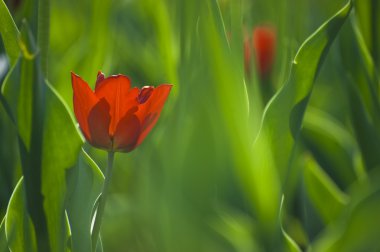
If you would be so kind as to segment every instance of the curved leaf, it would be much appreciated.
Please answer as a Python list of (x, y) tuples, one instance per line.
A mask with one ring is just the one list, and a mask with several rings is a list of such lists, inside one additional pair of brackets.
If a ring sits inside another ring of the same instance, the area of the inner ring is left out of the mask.
[[(9, 111), (14, 120), (19, 132), (20, 139), (19, 143), (27, 197), (27, 202), (32, 202), (28, 206), (29, 212), (35, 214), (33, 219), (36, 228), (41, 229), (36, 231), (37, 238), (40, 236), (42, 245), (44, 240), (48, 240), (50, 249), (54, 251), (64, 251), (66, 246), (67, 234), (65, 211), (66, 179), (66, 170), (75, 165), (83, 142), (66, 105), (55, 90), (44, 80), (39, 68), (38, 56), (30, 59), (23, 57), (18, 66), (14, 70), (4, 84), (2, 91)], [(44, 226), (47, 231), (42, 230)]]
[(366, 186), (363, 187), (361, 183), (358, 183), (351, 194), (352, 198), (351, 204), (347, 205), (345, 213), (338, 219), (327, 229), (322, 233), (317, 241), (311, 246), (312, 251), (322, 251), (326, 252), (341, 251), (353, 252), (356, 251), (379, 251), (380, 247), (378, 239), (379, 235), (378, 228), (380, 224), (380, 219), (373, 216), (377, 216), (380, 210), (380, 189), (379, 187), (380, 175), (378, 171), (374, 172), (368, 178)]
[(310, 199), (316, 209), (325, 222), (327, 223), (331, 222), (337, 218), (342, 211), (344, 207), (348, 204), (349, 200), (348, 196), (340, 190), (335, 184), (328, 176), (319, 166), (313, 158), (309, 158), (306, 163), (306, 168), (304, 173), (305, 181), (306, 188)]
[(285, 247), (288, 249), (285, 251), (296, 252), (300, 252), (301, 250), (298, 245), (286, 231), (283, 224), (284, 220), (284, 213), (283, 209), (284, 205), (284, 196), (282, 196), (280, 208), (280, 221), (281, 231), (285, 241)]
[(349, 97), (350, 112), (351, 120), (354, 130), (363, 158), (364, 163), (368, 171), (380, 167), (380, 156), (378, 151), (380, 148), (380, 135), (378, 129), (375, 124), (373, 119), (370, 115), (359, 92), (357, 87), (351, 78), (346, 78), (347, 84), (347, 90)]
[(14, 65), (18, 58), (20, 54), (20, 49), (18, 44), (18, 40), (19, 32), (9, 11), (3, 0), (0, 0), (0, 32), (6, 51), (10, 61), (10, 65)]
[(66, 170), (74, 166), (77, 160), (83, 142), (76, 127), (75, 127), (72, 116), (69, 113), (66, 105), (50, 84), (47, 83), (46, 94), (46, 117), (49, 120), (45, 120), (42, 150), (42, 193), (44, 196), (44, 207), (47, 218), (48, 230), (51, 243), (51, 247), (53, 251), (63, 251), (64, 245), (67, 239), (65, 209), (66, 181)]
[[(342, 26), (347, 18), (352, 6), (352, 2), (350, 1), (306, 40), (300, 48), (294, 59), (288, 81), (271, 100), (265, 110), (261, 129), (254, 145), (254, 152), (266, 146), (261, 146), (263, 142), (263, 138), (267, 138), (269, 142), (269, 149), (266, 150), (272, 153), (273, 159), (283, 181), (290, 179), (291, 173), (288, 168), (294, 149), (294, 145), (299, 134), (305, 110), (313, 88), (314, 81), (322, 64), (330, 46)], [(257, 164), (266, 167), (267, 160), (262, 160)]]
[(0, 225), (0, 251), (3, 252), (9, 252), (8, 244), (5, 231), (5, 216)]
[(74, 167), (67, 171), (67, 187), (68, 189), (66, 201), (66, 207), (70, 225), (72, 244), (72, 252), (92, 251), (91, 244), (92, 243), (91, 236), (91, 227), (95, 203), (101, 192), (104, 178), (102, 172), (94, 162), (83, 149), (80, 153), (78, 163)]
[(347, 129), (328, 114), (315, 108), (310, 107), (305, 115), (304, 122), (301, 133), (302, 141), (312, 153), (316, 160), (337, 184), (340, 188), (344, 189), (348, 187), (355, 179), (365, 177), (365, 171), (355, 166), (355, 158), (359, 153), (359, 151), (355, 140)]
[(12, 251), (26, 251), (30, 252), (37, 251), (37, 247), (36, 238), (32, 221), (28, 213), (25, 198), (26, 197), (25, 190), (24, 182), (23, 178), (21, 178), (15, 188), (9, 203), (7, 210), (5, 224), (5, 228), (6, 236), (8, 241), (9, 247)]

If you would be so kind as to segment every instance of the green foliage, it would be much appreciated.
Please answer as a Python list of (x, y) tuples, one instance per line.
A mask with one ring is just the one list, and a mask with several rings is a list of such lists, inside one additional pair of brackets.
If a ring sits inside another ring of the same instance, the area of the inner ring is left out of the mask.
[[(11, 248), (16, 251), (28, 251), (32, 248), (37, 251), (36, 245), (39, 251), (66, 251), (68, 232), (66, 225), (65, 203), (66, 193), (66, 171), (75, 165), (82, 143), (81, 139), (65, 104), (55, 90), (44, 78), (40, 69), (40, 58), (38, 49), (32, 47), (35, 43), (28, 28), (24, 24), (23, 29), (24, 34), (22, 44), (31, 46), (23, 51), (23, 55), (10, 73), (3, 85), (2, 90), (9, 111), (19, 132), (19, 142), (25, 186), (19, 186), (10, 202), (7, 214), (7, 232), (9, 236), (15, 233), (15, 239), (9, 242)], [(90, 164), (85, 168), (94, 170), (94, 164)], [(99, 191), (95, 191), (96, 197), (99, 195)], [(75, 231), (73, 237), (77, 240)], [(30, 224), (25, 225), (25, 220), (27, 224), (29, 219)], [(35, 233), (37, 240), (33, 239)], [(94, 176), (90, 172), (88, 176)], [(92, 206), (89, 213), (92, 214)], [(75, 219), (75, 210), (73, 215)]]
[(304, 122), (301, 134), (302, 141), (309, 149), (313, 154), (316, 159), (323, 167), (329, 171), (334, 180), (341, 188), (351, 184), (356, 179), (365, 177), (365, 171), (364, 171), (354, 163), (358, 155), (359, 151), (355, 140), (349, 131), (338, 121), (326, 113), (314, 108), (309, 108), (307, 114), (305, 115)]
[(68, 190), (66, 198), (66, 209), (70, 225), (71, 237), (71, 251), (92, 251), (91, 244), (91, 234), (90, 232), (95, 203), (100, 194), (103, 180), (103, 175), (92, 159), (82, 150), (79, 156), (79, 159), (76, 166), (67, 171), (67, 186)]
[(310, 199), (317, 209), (324, 221), (328, 223), (334, 220), (339, 216), (343, 209), (348, 203), (348, 196), (343, 193), (339, 189), (323, 170), (318, 166), (313, 159), (309, 159), (306, 163), (305, 175), (305, 180), (306, 188), (308, 192)]
[(37, 251), (36, 236), (33, 223), (27, 211), (27, 206), (25, 201), (26, 195), (25, 191), (25, 187), (23, 179), (21, 179), (16, 186), (12, 196), (9, 203), (6, 215), (5, 226), (5, 230), (9, 247), (13, 251)]
[[(122, 73), (130, 76), (135, 86), (154, 85), (171, 82), (174, 86), (157, 125), (139, 148), (131, 153), (117, 155), (97, 251), (219, 251), (379, 251), (378, 234), (380, 148), (379, 49), (380, 33), (379, 4), (377, 0), (347, 1), (293, 1), (280, 3), (276, 0), (202, 0), (58, 1), (54, 0), (0, 1), (0, 80), (1, 86), (0, 131), (0, 176), (13, 190), (12, 197), (0, 188), (0, 213), (4, 215), (0, 227), (0, 251), (93, 251), (91, 240), (92, 224), (105, 178), (99, 168), (106, 165), (105, 152), (85, 144), (73, 117), (70, 71), (77, 73), (94, 86), (97, 71), (102, 70), (106, 75)], [(254, 45), (253, 29), (266, 24), (272, 25), (276, 35), (275, 61), (267, 76), (261, 75)], [(251, 72), (246, 73), (243, 61), (250, 47)]]
[(365, 181), (367, 186), (364, 187), (358, 183), (354, 185), (351, 193), (352, 197), (351, 203), (340, 217), (336, 219), (334, 225), (330, 225), (330, 229), (326, 229), (312, 247), (313, 250), (318, 251), (356, 251), (360, 250), (375, 251), (379, 249), (379, 245), (377, 241), (378, 237), (378, 233), (375, 227), (379, 224), (377, 218), (373, 218), (374, 214), (379, 210), (379, 176), (378, 172), (372, 172), (370, 177)]
[(5, 218), (4, 218), (1, 223), (0, 226), (0, 251), (5, 252), (5, 251), (9, 251), (7, 237), (6, 238), (5, 227)]
[(3, 0), (1, 0), (0, 3), (0, 32), (2, 40), (8, 56), (12, 66), (13, 65), (14, 65), (18, 57), (19, 57), (20, 51), (18, 44), (18, 39), (19, 33), (17, 28), (10, 13)]
[(269, 103), (265, 111), (263, 119), (263, 124), (256, 145), (254, 149), (260, 148), (261, 138), (268, 138), (271, 145), (271, 150), (275, 164), (282, 178), (286, 178), (291, 175), (289, 163), (293, 149), (294, 143), (297, 140), (302, 123), (304, 113), (313, 88), (314, 81), (316, 77), (331, 44), (350, 13), (352, 5), (350, 0), (337, 14), (320, 27), (317, 31), (306, 40), (300, 48), (293, 61), (289, 79), (287, 82)]

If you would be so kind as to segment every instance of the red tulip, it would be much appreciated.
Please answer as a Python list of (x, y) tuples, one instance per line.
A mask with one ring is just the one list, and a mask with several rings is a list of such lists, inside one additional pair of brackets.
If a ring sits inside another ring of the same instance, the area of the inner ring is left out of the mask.
[(129, 152), (141, 144), (147, 135), (155, 125), (171, 89), (172, 85), (167, 84), (163, 84), (155, 88), (151, 86), (146, 86), (140, 89), (136, 87), (132, 88), (129, 78), (123, 75), (113, 75), (105, 78), (103, 73), (99, 72), (97, 78), (95, 90), (94, 92), (82, 78), (71, 72), (73, 93), (74, 112), (83, 133), (87, 141), (93, 146), (111, 151)]
[(259, 26), (254, 29), (253, 34), (253, 47), (255, 51), (257, 68), (261, 77), (266, 77), (271, 71), (274, 60), (276, 43), (276, 34), (274, 28), (267, 26)]

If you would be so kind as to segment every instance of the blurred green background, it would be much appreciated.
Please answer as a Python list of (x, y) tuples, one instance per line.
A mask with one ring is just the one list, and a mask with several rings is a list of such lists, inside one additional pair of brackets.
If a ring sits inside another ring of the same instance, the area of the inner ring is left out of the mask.
[[(319, 70), (306, 112), (296, 150), (289, 165), (294, 172), (289, 183), (279, 182), (288, 179), (280, 172), (268, 170), (265, 176), (247, 161), (247, 153), (258, 132), (265, 105), (288, 79), (292, 62), (299, 47), (320, 25), (342, 8), (346, 1), (312, 0), (228, 0), (210, 1), (158, 0), (67, 1), (51, 0), (48, 78), (73, 113), (70, 71), (77, 73), (93, 87), (98, 69), (108, 75), (120, 73), (130, 76), (134, 86), (155, 85), (170, 83), (174, 86), (156, 126), (140, 147), (128, 154), (117, 153), (111, 187), (102, 228), (103, 251), (275, 251), (288, 250), (282, 237), (287, 237), (298, 245), (288, 249), (327, 251), (378, 251), (380, 247), (378, 236), (380, 201), (379, 83), (378, 79), (380, 52), (380, 0), (357, 0), (350, 16), (343, 26)], [(13, 188), (21, 175), (16, 132), (1, 106), (0, 114), (0, 212), (3, 217)], [(263, 82), (253, 63), (251, 77), (244, 74), (243, 43), (245, 34), (251, 38), (254, 27), (268, 25), (276, 29), (276, 54), (271, 76)], [(18, 26), (24, 17), (31, 18), (36, 1), (8, 0), (7, 4)], [(85, 149), (102, 170), (106, 167), (106, 152), (84, 145)], [(7, 69), (3, 48), (0, 53), (0, 81), (4, 78)], [(260, 183), (259, 197), (252, 197), (252, 192)], [(263, 215), (257, 203), (261, 199), (266, 207)], [(248, 155), (256, 158), (264, 153), (250, 151)]]

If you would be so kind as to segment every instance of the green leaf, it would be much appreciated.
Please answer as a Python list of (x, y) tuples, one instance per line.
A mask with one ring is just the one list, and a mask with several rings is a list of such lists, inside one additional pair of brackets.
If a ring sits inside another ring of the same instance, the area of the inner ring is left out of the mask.
[(284, 236), (286, 244), (286, 251), (293, 252), (300, 252), (302, 251), (297, 244), (287, 233), (283, 228), (282, 231), (282, 232)]
[(48, 228), (52, 251), (63, 251), (64, 245), (67, 239), (67, 234), (65, 230), (66, 221), (65, 212), (66, 180), (66, 170), (74, 166), (77, 160), (83, 142), (66, 105), (50, 84), (47, 83), (46, 96), (46, 118), (44, 128), (42, 158), (42, 192), (44, 196), (44, 207), (47, 218)]
[[(41, 191), (44, 197), (44, 212), (46, 217), (48, 232), (50, 240), (50, 245), (53, 251), (65, 251), (66, 243), (68, 236), (66, 225), (65, 208), (66, 186), (66, 169), (73, 167), (75, 165), (82, 141), (74, 125), (73, 120), (67, 110), (66, 106), (50, 85), (46, 83), (46, 107), (47, 105), (46, 115), (50, 119), (45, 121), (43, 139), (42, 162), (42, 182)], [(25, 226), (19, 225), (14, 225), (17, 233), (26, 233)], [(23, 248), (25, 239), (17, 238), (17, 248)], [(18, 206), (18, 210), (27, 209), (25, 202), (23, 206)], [(15, 200), (19, 201), (21, 196), (17, 196)], [(13, 212), (17, 212), (15, 206)], [(15, 250), (19, 252), (25, 250)], [(19, 191), (24, 189), (17, 189)], [(21, 215), (21, 213), (16, 214)]]
[(83, 149), (80, 153), (78, 163), (74, 167), (67, 171), (67, 187), (68, 189), (66, 201), (66, 207), (70, 225), (72, 244), (72, 252), (92, 251), (91, 244), (91, 226), (94, 210), (95, 203), (101, 192), (104, 178), (102, 172), (94, 162)]
[(258, 245), (252, 237), (255, 237), (256, 234), (253, 225), (254, 221), (251, 216), (248, 216), (247, 214), (240, 212), (235, 209), (221, 208), (223, 209), (218, 209), (218, 213), (215, 218), (208, 222), (211, 228), (212, 228), (231, 245), (235, 249), (232, 251), (262, 251), (262, 248), (258, 247)]
[[(38, 57), (28, 57), (24, 54), (18, 63), (19, 67), (12, 71), (11, 75), (4, 84), (2, 91), (12, 118), (18, 130), (19, 145), (26, 196), (25, 204), (28, 212), (34, 224), (38, 249), (44, 251), (49, 249), (49, 240), (46, 216), (43, 207), (43, 196), (41, 190), (42, 158), (41, 151), (42, 153), (43, 120), (45, 112), (45, 84), (40, 71)], [(34, 40), (28, 27), (25, 22), (21, 31), (20, 39), (25, 40), (21, 44), (28, 46), (34, 46)], [(26, 48), (26, 51), (30, 51), (34, 52), (36, 48)]]
[[(380, 114), (379, 91), (379, 86), (380, 82), (373, 59), (366, 45), (356, 17), (352, 14), (349, 34), (355, 34), (354, 47), (343, 46), (341, 47), (342, 65), (347, 74), (343, 76), (345, 79), (345, 85), (349, 98), (350, 118), (363, 158), (366, 169), (369, 170), (380, 167), (380, 157), (377, 150), (380, 148)], [(354, 56), (359, 59), (355, 61), (349, 60), (347, 54), (353, 51)]]
[(20, 54), (20, 49), (18, 44), (18, 40), (19, 32), (16, 25), (8, 9), (3, 0), (0, 0), (0, 32), (6, 51), (10, 61), (10, 65), (14, 65), (16, 61)]
[(48, 76), (48, 50), (49, 46), (50, 24), (50, 0), (39, 0), (38, 3), (38, 28), (37, 41), (41, 56), (41, 68), (42, 72), (46, 79)]
[(30, 145), (31, 130), (32, 118), (32, 102), (33, 80), (30, 76), (34, 70), (34, 61), (21, 58), (16, 61), (14, 67), (10, 71), (4, 81), (2, 89), (2, 94), (6, 101), (5, 107), (8, 108), (8, 113), (17, 127), (19, 135), (26, 148), (29, 149)]
[(348, 130), (331, 116), (328, 114), (316, 108), (309, 107), (305, 115), (304, 121), (301, 134), (302, 136), (302, 141), (312, 153), (317, 162), (318, 162), (342, 189), (347, 188), (352, 182), (358, 178), (363, 178), (365, 175), (365, 171), (354, 165), (356, 156), (360, 154), (355, 140)]
[(99, 235), (99, 238), (97, 243), (96, 252), (103, 252), (103, 245), (101, 235)]
[(355, 15), (351, 15), (350, 19), (352, 28), (354, 32), (356, 42), (360, 52), (360, 56), (362, 57), (362, 62), (364, 63), (364, 67), (368, 76), (369, 76), (371, 89), (373, 93), (373, 97), (377, 97), (377, 99), (375, 98), (376, 102), (379, 102), (378, 97), (379, 97), (380, 81), (376, 68), (374, 61), (368, 48), (366, 44), (362, 33), (359, 27), (358, 21)]
[(347, 87), (347, 91), (349, 96), (350, 116), (351, 120), (354, 130), (363, 158), (365, 166), (369, 170), (380, 167), (380, 156), (378, 152), (380, 148), (380, 133), (376, 127), (374, 123), (373, 119), (368, 111), (365, 106), (363, 99), (360, 94), (357, 87), (353, 82), (351, 78), (347, 77), (346, 79)]
[(0, 225), (0, 252), (9, 252), (8, 244), (6, 236), (5, 227), (5, 217), (4, 217)]
[[(355, 15), (350, 15), (351, 25), (346, 27), (346, 31), (339, 47), (341, 51), (341, 61), (339, 65), (342, 66), (342, 71), (344, 71), (350, 80), (343, 82), (349, 84), (350, 81), (356, 85), (356, 92), (360, 94), (359, 96), (363, 103), (364, 108), (370, 119), (378, 130), (380, 127), (380, 109), (379, 96), (380, 84), (375, 64), (371, 54), (366, 46), (363, 36)], [(348, 39), (352, 40), (352, 35), (354, 35), (353, 43), (343, 43)], [(354, 58), (357, 60), (352, 60)]]
[(342, 192), (328, 176), (311, 157), (306, 162), (306, 168), (304, 172), (305, 183), (308, 194), (311, 201), (324, 221), (327, 223), (331, 222), (337, 218), (342, 211), (344, 207), (348, 204), (349, 200), (348, 196)]
[[(299, 135), (304, 113), (313, 89), (314, 81), (323, 62), (330, 46), (347, 18), (352, 6), (352, 2), (350, 0), (346, 5), (320, 27), (305, 41), (299, 49), (293, 61), (290, 76), (287, 82), (271, 100), (265, 110), (261, 130), (254, 145), (254, 153), (266, 146), (261, 146), (264, 141), (262, 138), (268, 138), (270, 146), (267, 151), (272, 153), (274, 164), (277, 168), (283, 181), (288, 181), (293, 175), (293, 171), (289, 171), (289, 166), (294, 149), (294, 145)], [(264, 167), (268, 166), (268, 160), (261, 158), (257, 165)]]
[(28, 213), (25, 198), (26, 197), (25, 190), (24, 182), (23, 178), (21, 178), (15, 188), (11, 197), (7, 210), (5, 224), (5, 230), (9, 246), (12, 251), (29, 251), (27, 252), (37, 251), (36, 238), (32, 221)]
[(380, 219), (376, 217), (380, 211), (380, 175), (377, 170), (376, 173), (372, 173), (365, 182), (366, 186), (361, 182), (355, 185), (353, 190), (351, 204), (345, 208), (347, 208), (344, 214), (327, 228), (314, 243), (311, 247), (312, 251), (320, 252), (321, 251), (325, 252), (344, 251), (350, 252), (359, 251), (379, 251), (380, 248), (378, 227), (380, 226)]
[[(11, 75), (3, 85), (2, 90), (6, 103), (19, 134), (19, 142), (20, 154), (24, 179), (26, 198), (25, 205), (35, 227), (38, 250), (48, 250), (49, 244), (49, 240), (47, 228), (46, 217), (43, 208), (43, 197), (41, 191), (41, 169), (42, 157), (41, 153), (42, 149), (43, 119), (45, 107), (44, 84), (39, 68), (38, 61), (38, 57), (33, 57), (29, 58), (24, 55), (18, 63), (18, 67), (12, 71)], [(20, 38), (24, 40), (21, 44), (28, 46), (34, 46), (33, 39), (26, 24), (24, 24), (22, 30)], [(35, 51), (34, 48), (27, 48), (26, 51)]]
[[(235, 168), (245, 193), (256, 213), (259, 221), (258, 225), (265, 230), (268, 237), (273, 236), (277, 227), (277, 219), (280, 200), (280, 188), (276, 170), (271, 166), (262, 169), (261, 165), (256, 164), (252, 154), (253, 133), (249, 123), (250, 110), (247, 89), (245, 85), (244, 76), (241, 69), (237, 70), (239, 66), (243, 67), (241, 59), (233, 56), (234, 53), (238, 53), (239, 44), (230, 48), (226, 40), (224, 26), (217, 1), (205, 1), (200, 4), (193, 4), (192, 9), (199, 10), (200, 16), (199, 20), (191, 20), (196, 28), (193, 32), (197, 35), (189, 37), (198, 48), (194, 49), (200, 51), (200, 58), (193, 58), (189, 56), (189, 65), (198, 65), (197, 61), (202, 62), (201, 68), (197, 69), (199, 76), (197, 82), (202, 83), (211, 83), (215, 85), (201, 85), (198, 92), (207, 95), (203, 99), (208, 102), (202, 106), (212, 106), (209, 113), (214, 115), (211, 122), (217, 125), (219, 134), (230, 137), (226, 140), (231, 143), (231, 153)], [(253, 155), (264, 159), (268, 153), (260, 150)], [(237, 12), (242, 1), (234, 1), (235, 7)], [(264, 185), (271, 180), (271, 188)], [(207, 111), (202, 107), (200, 111)]]
[[(20, 139), (19, 143), (26, 190), (26, 200), (29, 212), (35, 225), (39, 250), (43, 250), (41, 246), (49, 246), (52, 251), (64, 251), (68, 235), (66, 225), (65, 207), (66, 185), (66, 170), (75, 165), (83, 142), (66, 105), (58, 94), (44, 78), (39, 67), (39, 55), (30, 58), (24, 53), (18, 65), (12, 72), (5, 82), (2, 90), (6, 103), (18, 129)], [(29, 41), (23, 44), (32, 46), (34, 43)], [(35, 52), (30, 47), (27, 52)], [(31, 36), (24, 36), (28, 39), (32, 40)]]
[(301, 250), (298, 245), (286, 231), (283, 224), (284, 220), (284, 213), (285, 211), (283, 210), (284, 204), (284, 196), (282, 196), (282, 198), (280, 208), (280, 221), (281, 231), (283, 236), (285, 240), (285, 247), (287, 248), (286, 251), (293, 252), (300, 252)]

